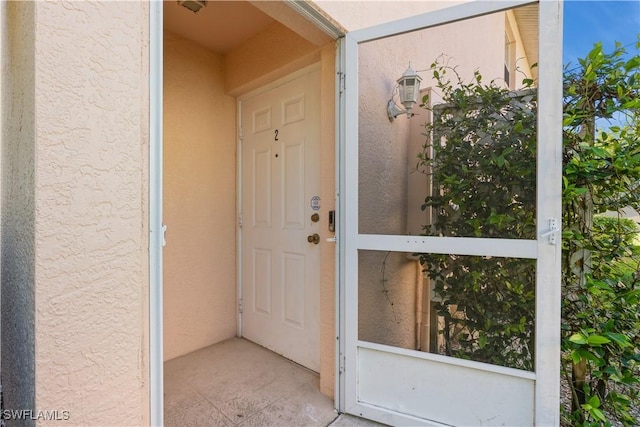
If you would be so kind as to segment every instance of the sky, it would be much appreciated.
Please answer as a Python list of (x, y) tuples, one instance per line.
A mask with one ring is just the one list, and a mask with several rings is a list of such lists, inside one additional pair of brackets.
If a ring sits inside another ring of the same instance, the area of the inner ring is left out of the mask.
[[(570, 63), (569, 69), (579, 64), (578, 59), (586, 56), (596, 42), (601, 41), (605, 53), (611, 52), (615, 47), (615, 41), (620, 42), (626, 49), (628, 53), (640, 55), (640, 49), (636, 47), (640, 30), (640, 0), (590, 0), (564, 0), (564, 27), (563, 64)], [(603, 119), (596, 122), (597, 127), (604, 128), (624, 122), (624, 115), (621, 114), (610, 120)]]
[(596, 42), (601, 41), (605, 52), (611, 52), (614, 48), (616, 40), (621, 42), (628, 52), (640, 54), (640, 50), (635, 47), (640, 31), (640, 0), (579, 0), (564, 0), (564, 33), (563, 60), (564, 64), (570, 63), (578, 65), (578, 58), (586, 56)]

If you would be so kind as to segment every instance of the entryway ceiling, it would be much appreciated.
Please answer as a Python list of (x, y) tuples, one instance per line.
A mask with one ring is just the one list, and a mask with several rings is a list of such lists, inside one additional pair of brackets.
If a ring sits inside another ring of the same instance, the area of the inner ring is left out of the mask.
[(184, 7), (180, 6), (176, 0), (168, 0), (163, 3), (164, 21), (164, 28), (180, 35), (220, 54), (226, 53), (263, 30), (275, 20), (246, 1), (208, 1), (206, 6), (196, 14)]

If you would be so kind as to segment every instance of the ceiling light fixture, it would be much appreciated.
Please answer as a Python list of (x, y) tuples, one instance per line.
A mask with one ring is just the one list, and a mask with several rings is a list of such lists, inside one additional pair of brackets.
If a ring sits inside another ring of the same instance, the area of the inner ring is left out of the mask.
[(207, 6), (207, 1), (205, 0), (178, 0), (178, 4), (188, 9), (197, 14), (201, 9)]

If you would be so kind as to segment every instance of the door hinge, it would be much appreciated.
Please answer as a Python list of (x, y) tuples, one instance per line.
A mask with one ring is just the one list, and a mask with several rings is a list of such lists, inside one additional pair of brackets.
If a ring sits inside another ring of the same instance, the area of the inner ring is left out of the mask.
[(238, 217), (238, 227), (241, 229), (243, 226), (243, 216), (241, 212)]
[(339, 93), (341, 94), (346, 90), (346, 86), (345, 75), (343, 72), (338, 72), (339, 78)]
[(243, 301), (244, 300), (240, 299), (238, 301), (238, 311), (241, 315), (243, 312)]

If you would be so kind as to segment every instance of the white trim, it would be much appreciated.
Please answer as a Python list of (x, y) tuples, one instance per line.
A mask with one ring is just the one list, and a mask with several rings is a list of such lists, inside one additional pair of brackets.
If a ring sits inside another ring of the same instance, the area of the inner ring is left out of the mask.
[(243, 185), (242, 176), (242, 146), (243, 138), (242, 127), (241, 100), (236, 100), (237, 130), (237, 143), (236, 150), (237, 168), (236, 184), (237, 192), (236, 197), (237, 201), (236, 222), (236, 275), (237, 281), (236, 286), (237, 290), (236, 307), (236, 318), (237, 324), (236, 337), (243, 337), (243, 320), (240, 308), (243, 295), (242, 253), (242, 226), (244, 219), (242, 200), (242, 189)]
[[(546, 233), (550, 219), (555, 217), (560, 228), (562, 216), (561, 194), (562, 170), (562, 32), (563, 7), (562, 0), (542, 0), (539, 5), (539, 51), (544, 52), (539, 59), (540, 68), (538, 94), (538, 154), (537, 165), (538, 169), (537, 204), (537, 236)], [(562, 246), (559, 241), (554, 245), (549, 244), (549, 240), (540, 238), (537, 243), (539, 256), (537, 268), (536, 298), (535, 369), (538, 377), (535, 392), (535, 425), (559, 425), (560, 421), (559, 405), (560, 393), (559, 379), (560, 375), (561, 275), (561, 258)]]
[(315, 26), (334, 39), (341, 37), (345, 34), (345, 30), (337, 25), (317, 9), (315, 4), (313, 2), (296, 0), (284, 0), (285, 4), (295, 10), (299, 14), (315, 25)]
[(149, 115), (149, 232), (149, 369), (150, 373), (149, 386), (150, 425), (155, 426), (163, 425), (164, 396), (163, 381), (163, 307), (162, 258), (163, 233), (162, 214), (162, 139), (163, 117), (162, 105), (163, 99), (163, 6), (161, 1), (150, 1), (149, 6)]
[(528, 240), (481, 238), (451, 237), (416, 236), (378, 235), (358, 234), (357, 239), (357, 247), (361, 250), (373, 250), (418, 253), (449, 254), (458, 255), (503, 257), (533, 259), (537, 259), (538, 244), (536, 240)]
[(342, 366), (344, 359), (345, 340), (344, 335), (344, 316), (345, 312), (344, 299), (344, 281), (342, 263), (342, 255), (344, 251), (344, 242), (341, 224), (344, 224), (344, 217), (342, 208), (344, 201), (342, 196), (344, 183), (342, 171), (344, 167), (345, 157), (343, 151), (345, 134), (344, 112), (345, 104), (345, 94), (342, 90), (342, 81), (345, 67), (344, 62), (344, 38), (340, 38), (337, 44), (336, 51), (335, 105), (335, 177), (335, 232), (336, 240), (335, 263), (335, 333), (337, 338), (335, 352), (334, 406), (341, 412), (345, 410), (344, 393), (344, 378)]
[[(342, 150), (343, 156), (341, 160), (342, 177), (341, 210), (340, 218), (344, 228), (340, 234), (342, 254), (341, 274), (342, 278), (344, 313), (345, 366), (344, 379), (344, 402), (345, 408), (350, 408), (357, 404), (357, 349), (355, 345), (358, 339), (358, 319), (357, 315), (358, 299), (357, 285), (358, 281), (357, 260), (358, 206), (358, 136), (359, 121), (358, 100), (358, 42), (348, 32), (345, 36), (344, 49), (345, 90), (344, 105), (344, 137)], [(350, 167), (345, 166), (348, 159)]]
[(536, 373), (527, 371), (480, 362), (464, 359), (455, 358), (442, 355), (413, 350), (375, 343), (363, 341), (358, 341), (357, 348), (364, 348), (388, 353), (401, 355), (435, 362), (488, 372), (496, 374), (530, 380), (536, 380)]

